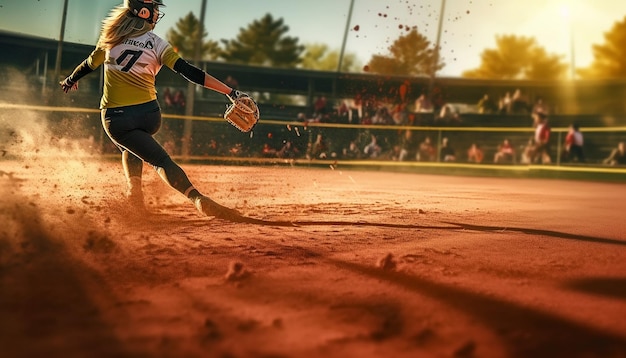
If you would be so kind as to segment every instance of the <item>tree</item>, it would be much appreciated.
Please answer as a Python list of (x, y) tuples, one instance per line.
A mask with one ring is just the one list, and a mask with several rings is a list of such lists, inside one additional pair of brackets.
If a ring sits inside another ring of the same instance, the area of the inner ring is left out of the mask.
[(382, 55), (374, 55), (367, 64), (370, 72), (382, 74), (411, 76), (430, 75), (432, 70), (436, 65), (436, 70), (442, 69), (444, 65), (440, 60), (435, 66), (435, 52), (427, 38), (419, 33), (415, 27), (408, 34), (400, 36), (389, 48), (390, 54), (386, 56)]
[[(305, 46), (305, 51), (301, 59), (300, 68), (324, 71), (336, 71), (339, 61), (339, 52), (334, 50), (331, 52), (326, 44), (309, 44)], [(344, 72), (355, 72), (358, 67), (357, 59), (355, 54), (349, 53), (344, 55), (341, 71)]]
[[(195, 55), (195, 49), (197, 36), (201, 29), (199, 21), (191, 11), (189, 14), (182, 18), (176, 23), (175, 28), (170, 29), (166, 34), (166, 38), (182, 57), (193, 59)], [(206, 60), (215, 60), (219, 55), (219, 44), (215, 41), (209, 40), (202, 42), (201, 59)], [(204, 31), (201, 38), (205, 38), (208, 34)]]
[(545, 49), (538, 45), (534, 38), (520, 37), (513, 35), (496, 36), (496, 49), (485, 49), (481, 55), (481, 63), (478, 68), (466, 71), (461, 76), (471, 78), (500, 79), (556, 80), (563, 79), (566, 73), (567, 66), (562, 60), (562, 56), (548, 54)]
[(567, 73), (568, 65), (562, 61), (562, 56), (548, 54), (544, 48), (536, 48), (532, 54), (532, 58), (526, 70), (526, 79), (545, 80), (557, 80), (564, 79)]
[(605, 44), (594, 44), (592, 47), (594, 59), (588, 68), (577, 70), (578, 74), (583, 78), (593, 79), (622, 78), (626, 78), (626, 49), (624, 45), (626, 42), (626, 17), (620, 22), (616, 22), (610, 31), (604, 34)]
[(274, 20), (271, 14), (266, 14), (262, 19), (253, 21), (246, 29), (241, 28), (235, 40), (221, 40), (224, 47), (221, 57), (229, 62), (238, 63), (253, 64), (276, 67), (293, 68), (300, 62), (300, 56), (304, 49), (303, 45), (298, 44), (299, 38), (284, 36), (290, 29), (284, 23), (283, 19)]

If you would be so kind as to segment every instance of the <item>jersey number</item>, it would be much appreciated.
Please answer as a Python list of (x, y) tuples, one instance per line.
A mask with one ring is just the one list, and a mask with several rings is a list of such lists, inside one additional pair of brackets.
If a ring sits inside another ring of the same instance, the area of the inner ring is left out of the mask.
[(137, 61), (139, 58), (143, 53), (143, 51), (139, 50), (135, 51), (131, 50), (125, 50), (121, 55), (116, 61), (117, 64), (120, 65), (125, 61), (128, 56), (131, 56), (126, 65), (120, 70), (127, 73)]

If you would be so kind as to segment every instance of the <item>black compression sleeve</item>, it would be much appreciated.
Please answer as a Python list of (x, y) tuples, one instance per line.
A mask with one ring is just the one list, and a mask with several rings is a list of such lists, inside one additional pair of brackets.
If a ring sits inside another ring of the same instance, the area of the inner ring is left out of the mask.
[(84, 60), (73, 72), (70, 77), (71, 81), (76, 82), (86, 75), (94, 71), (95, 70), (91, 69), (89, 65), (87, 60)]
[(174, 63), (173, 70), (184, 77), (188, 80), (194, 83), (204, 86), (205, 77), (205, 73), (200, 69), (190, 64), (186, 61), (181, 58)]

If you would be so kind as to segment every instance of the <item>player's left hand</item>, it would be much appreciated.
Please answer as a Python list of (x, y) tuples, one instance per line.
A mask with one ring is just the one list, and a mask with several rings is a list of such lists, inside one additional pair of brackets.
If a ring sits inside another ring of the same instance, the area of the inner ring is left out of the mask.
[(75, 82), (70, 79), (70, 77), (67, 77), (66, 79), (60, 82), (59, 83), (62, 89), (65, 93), (67, 93), (72, 90), (77, 90), (78, 88), (78, 82)]

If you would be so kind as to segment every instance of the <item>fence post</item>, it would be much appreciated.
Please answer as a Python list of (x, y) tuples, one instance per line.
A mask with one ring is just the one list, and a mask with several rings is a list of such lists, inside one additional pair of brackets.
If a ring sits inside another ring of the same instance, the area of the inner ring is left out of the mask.
[(440, 162), (441, 160), (441, 153), (442, 135), (442, 130), (440, 129), (438, 129), (437, 149), (437, 155), (436, 162)]
[(557, 143), (557, 152), (556, 165), (559, 166), (560, 166), (561, 150), (561, 132), (558, 132)]

